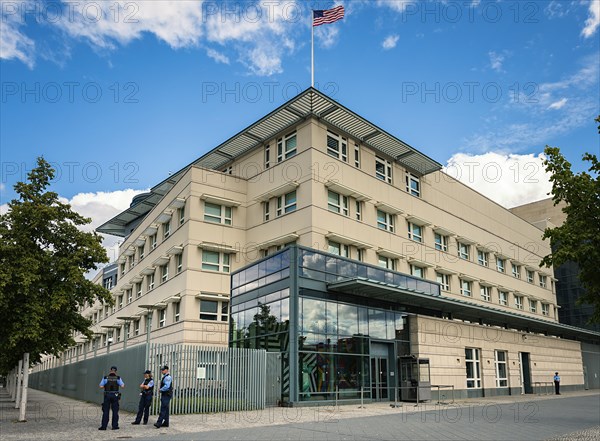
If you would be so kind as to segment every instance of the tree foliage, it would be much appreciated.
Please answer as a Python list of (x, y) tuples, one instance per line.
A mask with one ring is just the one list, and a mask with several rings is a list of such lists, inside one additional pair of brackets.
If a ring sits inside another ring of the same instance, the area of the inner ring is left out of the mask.
[[(547, 172), (551, 173), (552, 189), (553, 200), (555, 205), (561, 202), (567, 203), (563, 210), (566, 215), (566, 221), (559, 227), (546, 229), (543, 237), (551, 240), (553, 250), (551, 254), (543, 258), (542, 264), (557, 266), (570, 261), (577, 263), (579, 267), (579, 278), (585, 293), (578, 300), (578, 304), (590, 304), (595, 308), (590, 321), (594, 323), (600, 323), (600, 272), (598, 268), (600, 260), (600, 164), (595, 154), (586, 153), (582, 158), (591, 164), (587, 172), (575, 173), (571, 170), (571, 165), (560, 152), (559, 148), (546, 146), (545, 151), (546, 159), (544, 163)], [(595, 120), (600, 124), (600, 116)]]
[(70, 205), (61, 202), (56, 193), (47, 190), (54, 175), (54, 169), (42, 158), (38, 158), (37, 167), (29, 173), (27, 182), (18, 182), (14, 188), (19, 197), (9, 203), (7, 213), (0, 216), (0, 307), (3, 317), (0, 321), (0, 373), (5, 373), (17, 364), (18, 359), (26, 352), (30, 352), (32, 364), (40, 359), (41, 354), (59, 354), (74, 343), (72, 331), (78, 331), (91, 338), (90, 321), (79, 314), (78, 308), (97, 299), (109, 304), (113, 302), (109, 291), (85, 278), (86, 272), (96, 269), (98, 263), (108, 262), (107, 253), (101, 245), (102, 238), (95, 233), (81, 231), (80, 227), (89, 224), (91, 220), (80, 215), (72, 210)]

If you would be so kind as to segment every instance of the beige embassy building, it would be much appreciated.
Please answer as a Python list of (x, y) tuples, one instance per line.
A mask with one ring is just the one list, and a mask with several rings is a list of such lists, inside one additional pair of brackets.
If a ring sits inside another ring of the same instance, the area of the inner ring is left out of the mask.
[(453, 387), (457, 396), (531, 393), (539, 382), (550, 382), (555, 371), (561, 372), (563, 390), (583, 388), (581, 340), (597, 341), (600, 334), (558, 324), (552, 268), (539, 268), (540, 259), (551, 251), (536, 227), (442, 172), (440, 164), (311, 87), (134, 200), (129, 208), (97, 229), (123, 238), (116, 267), (99, 276), (114, 295), (116, 306), (92, 305), (81, 313), (93, 320), (96, 338), (73, 349), (78, 354), (99, 354), (148, 341), (259, 348), (282, 353), (281, 401), (291, 403), (331, 399), (339, 389), (340, 399), (357, 397), (360, 390), (373, 400), (389, 400), (400, 389), (401, 398), (412, 398), (401, 388), (415, 381)]

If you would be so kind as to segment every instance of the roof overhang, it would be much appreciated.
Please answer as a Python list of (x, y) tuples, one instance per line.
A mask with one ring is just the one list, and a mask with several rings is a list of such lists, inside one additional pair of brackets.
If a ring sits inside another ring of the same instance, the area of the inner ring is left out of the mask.
[(97, 232), (124, 237), (128, 235), (127, 226), (131, 223), (144, 216), (170, 191), (188, 169), (193, 166), (218, 170), (234, 159), (259, 146), (264, 145), (276, 136), (310, 118), (314, 118), (324, 123), (334, 130), (338, 130), (359, 142), (393, 159), (411, 172), (420, 176), (440, 170), (442, 165), (343, 106), (314, 88), (310, 87), (281, 106), (169, 177), (157, 185), (144, 197), (139, 197), (135, 204), (96, 229)]
[(527, 316), (491, 307), (482, 306), (470, 302), (439, 295), (432, 295), (408, 290), (386, 283), (364, 278), (353, 278), (342, 281), (327, 283), (328, 290), (339, 292), (348, 292), (354, 295), (391, 302), (408, 304), (424, 308), (438, 310), (447, 314), (451, 314), (452, 318), (466, 320), (476, 323), (483, 323), (488, 325), (522, 329), (529, 332), (553, 335), (580, 340), (600, 341), (600, 333), (593, 331)]

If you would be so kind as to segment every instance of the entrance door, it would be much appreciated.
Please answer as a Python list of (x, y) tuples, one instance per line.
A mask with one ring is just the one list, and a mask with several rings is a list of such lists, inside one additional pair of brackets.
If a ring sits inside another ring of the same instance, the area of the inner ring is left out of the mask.
[(376, 357), (371, 357), (371, 376), (372, 398), (373, 400), (380, 401), (388, 398), (388, 378), (389, 374), (388, 369), (388, 357)]
[(520, 361), (521, 383), (522, 393), (527, 394), (532, 394), (533, 390), (531, 382), (530, 354), (525, 352), (519, 352)]

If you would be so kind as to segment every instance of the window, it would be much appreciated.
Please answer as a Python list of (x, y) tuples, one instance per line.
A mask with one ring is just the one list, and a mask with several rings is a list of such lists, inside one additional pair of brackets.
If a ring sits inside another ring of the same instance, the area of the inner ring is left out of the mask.
[(460, 281), (461, 287), (461, 295), (471, 297), (472, 293), (472, 282), (470, 281), (465, 280), (461, 279)]
[(152, 234), (154, 235), (150, 236), (150, 244), (151, 250), (154, 250), (156, 248), (157, 244), (157, 234)]
[(265, 222), (270, 220), (270, 201), (268, 200), (264, 202), (263, 203), (263, 212), (264, 220)]
[(179, 221), (179, 225), (181, 226), (185, 221), (185, 205), (182, 207), (177, 209), (177, 217)]
[(414, 241), (418, 242), (422, 242), (422, 227), (411, 222), (408, 222), (408, 238)]
[(200, 314), (199, 318), (202, 320), (207, 320), (218, 321), (218, 302), (211, 300), (201, 300), (200, 305)]
[(228, 321), (229, 309), (229, 302), (221, 302), (221, 321)]
[(357, 250), (357, 260), (362, 262), (363, 260), (364, 262), (364, 255), (365, 251), (366, 250), (359, 248)]
[(547, 287), (547, 276), (545, 275), (540, 274), (539, 277), (539, 283), (540, 287), (545, 288)]
[(147, 275), (147, 287), (148, 291), (151, 291), (153, 288), (154, 290), (155, 280), (155, 273), (154, 273)]
[(354, 164), (356, 168), (360, 168), (360, 149), (359, 145), (355, 144), (354, 151)]
[(169, 265), (168, 263), (160, 267), (161, 269), (161, 283), (163, 283), (167, 281), (168, 280), (169, 272)]
[(292, 212), (296, 210), (296, 190), (292, 191), (292, 192), (282, 195), (277, 198), (277, 211), (276, 213), (278, 217), (285, 214)]
[(265, 164), (265, 169), (269, 168), (270, 166), (270, 145), (266, 145), (265, 148), (264, 158)]
[(350, 253), (349, 246), (345, 244), (341, 244), (333, 241), (328, 241), (328, 252), (332, 254), (335, 254), (340, 256), (349, 258), (350, 257)]
[(480, 292), (482, 300), (489, 302), (491, 301), (491, 288), (488, 286), (481, 286), (480, 288)]
[(179, 322), (180, 318), (180, 306), (181, 306), (180, 302), (174, 302), (173, 305), (173, 322), (175, 323)]
[(523, 308), (523, 298), (524, 297), (515, 295), (514, 297), (515, 305), (516, 308), (522, 310)]
[(163, 240), (169, 237), (170, 233), (171, 223), (170, 221), (163, 223)]
[(470, 254), (470, 247), (469, 245), (464, 243), (458, 242), (458, 256), (460, 259), (469, 260)]
[(138, 252), (139, 260), (140, 260), (144, 258), (145, 250), (145, 244), (138, 247)]
[(500, 272), (504, 273), (505, 271), (505, 260), (499, 257), (497, 257), (496, 260), (497, 267), (497, 271)]
[(355, 211), (356, 209), (355, 216), (357, 221), (362, 221), (362, 202), (360, 201), (355, 201)]
[(513, 277), (518, 278), (520, 278), (521, 274), (521, 266), (513, 263), (511, 264), (512, 268), (512, 273)]
[(448, 236), (442, 235), (438, 233), (435, 233), (435, 249), (438, 250), (443, 251), (447, 251), (448, 249)]
[(281, 162), (295, 155), (297, 151), (297, 142), (296, 133), (292, 132), (284, 137), (278, 139), (277, 144), (277, 162)]
[(410, 194), (417, 197), (420, 197), (420, 181), (418, 177), (414, 175), (407, 171), (406, 176), (406, 191)]
[(529, 299), (529, 309), (531, 313), (537, 313), (537, 301), (532, 299)]
[(437, 282), (441, 284), (441, 289), (444, 291), (450, 291), (450, 275), (448, 274), (436, 272), (436, 278)]
[(164, 327), (166, 322), (166, 309), (163, 309), (159, 310), (159, 322), (158, 324), (159, 328)]
[(327, 154), (343, 161), (347, 163), (347, 142), (346, 138), (341, 137), (333, 132), (328, 131), (327, 136)]
[(177, 274), (181, 273), (183, 265), (183, 253), (181, 253), (177, 255), (176, 260), (176, 268)]
[(501, 351), (495, 350), (495, 359), (496, 381), (496, 387), (508, 387), (507, 362), (507, 351)]
[(231, 165), (226, 168), (222, 170), (222, 173), (232, 175), (233, 171), (233, 166)]
[(388, 213), (381, 210), (377, 210), (377, 224), (378, 228), (391, 232), (394, 232), (394, 215)]
[(128, 257), (128, 266), (130, 270), (135, 266), (135, 259), (133, 255), (129, 256)]
[(542, 303), (541, 306), (542, 315), (547, 316), (549, 316), (549, 304)]
[[(120, 266), (120, 270), (121, 276), (124, 276), (126, 271), (126, 267), (125, 263), (121, 263)], [(112, 284), (112, 281), (111, 282)]]
[(136, 298), (138, 298), (142, 296), (142, 284), (143, 283), (139, 282), (135, 284), (136, 296)]
[(348, 201), (348, 197), (339, 194), (328, 189), (328, 210), (337, 213), (343, 214), (344, 216), (348, 216), (349, 214)]
[(396, 263), (395, 259), (384, 256), (378, 255), (378, 264), (380, 267), (392, 270), (396, 270)]
[(222, 224), (227, 225), (232, 225), (232, 207), (229, 207), (211, 203), (205, 201), (204, 221), (209, 222)]
[(376, 178), (388, 183), (392, 184), (392, 169), (391, 162), (376, 155), (375, 162), (376, 160), (375, 174)]
[(127, 301), (127, 305), (128, 304), (132, 303), (133, 299), (133, 292), (131, 288), (126, 290)]
[(526, 276), (527, 282), (532, 283), (534, 283), (534, 271), (526, 269)]
[(109, 289), (113, 288), (112, 287), (112, 284), (113, 280), (111, 276), (110, 278), (108, 278), (104, 279), (104, 288)]
[(478, 250), (477, 252), (478, 258), (478, 263), (479, 265), (487, 267), (488, 265), (488, 252), (486, 252), (482, 250)]
[(481, 381), (480, 358), (480, 349), (470, 348), (466, 348), (465, 353), (467, 388), (481, 388)]
[(222, 253), (214, 251), (204, 250), (202, 252), (202, 269), (205, 270), (222, 272), (229, 273), (230, 269), (230, 255), (226, 253)]
[(505, 306), (508, 304), (508, 293), (503, 291), (499, 291), (499, 304)]
[(123, 308), (123, 298), (124, 296), (120, 295), (122, 296), (118, 296), (118, 308), (121, 309)]
[(425, 268), (410, 264), (410, 274), (413, 276), (421, 278), (425, 278)]

